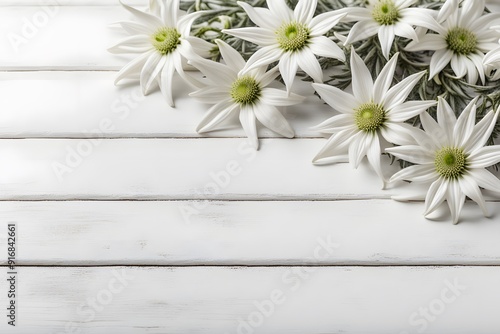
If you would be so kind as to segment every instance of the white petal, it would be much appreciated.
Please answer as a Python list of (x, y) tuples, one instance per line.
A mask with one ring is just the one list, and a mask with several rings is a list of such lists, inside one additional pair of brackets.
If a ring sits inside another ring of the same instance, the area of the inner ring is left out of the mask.
[(118, 23), (121, 25), (121, 26), (127, 33), (135, 35), (136, 34), (149, 36), (153, 31), (148, 27), (144, 25), (137, 22), (131, 21), (122, 21)]
[(425, 201), (425, 209), (424, 216), (428, 215), (435, 211), (444, 201), (447, 194), (448, 187), (449, 185), (449, 181), (442, 179), (438, 179), (432, 183), (428, 191)]
[(188, 95), (192, 97), (203, 103), (211, 104), (215, 104), (227, 99), (230, 98), (229, 88), (225, 87), (213, 87), (209, 86), (201, 89), (197, 91), (191, 93)]
[(153, 49), (149, 36), (145, 35), (134, 35), (125, 38), (121, 40), (113, 46), (108, 49), (108, 52), (115, 54), (128, 53), (141, 53), (149, 51)]
[(425, 165), (416, 165), (405, 168), (395, 174), (391, 177), (390, 182), (403, 181), (408, 181), (422, 183), (426, 183), (433, 182), (437, 180), (439, 176), (435, 171), (435, 166), (431, 164)]
[(290, 106), (298, 104), (304, 101), (305, 98), (299, 95), (291, 93), (289, 94), (285, 91), (273, 88), (262, 88), (261, 94), (260, 101), (265, 104), (273, 106)]
[(337, 115), (330, 118), (320, 124), (316, 126), (311, 128), (311, 130), (316, 131), (322, 133), (333, 133), (341, 131), (347, 129), (355, 129), (354, 119), (352, 115), (348, 114), (340, 114), (342, 115)]
[(357, 54), (352, 47), (351, 56), (351, 62), (352, 80), (353, 92), (355, 97), (358, 102), (363, 103), (367, 103), (373, 101), (373, 89), (374, 91), (373, 81), (370, 72), (364, 62)]
[(412, 40), (417, 40), (418, 42), (418, 36), (413, 27), (409, 24), (402, 22), (398, 22), (394, 27), (394, 31), (395, 35)]
[(396, 106), (392, 109), (387, 112), (387, 116), (390, 121), (395, 123), (400, 122), (404, 122), (412, 118), (421, 114), (426, 111), (431, 107), (436, 106), (436, 101), (427, 100), (429, 101), (411, 101), (405, 102)]
[(426, 112), (420, 115), (420, 119), (423, 127), (425, 131), (433, 140), (438, 146), (442, 147), (451, 145), (452, 143), (448, 141), (448, 137), (439, 124)]
[(274, 45), (275, 48), (278, 48), (276, 37), (270, 30), (265, 29), (257, 27), (247, 27), (243, 28), (224, 30), (222, 32), (239, 38), (253, 43), (258, 45), (266, 47)]
[(397, 52), (391, 59), (384, 67), (378, 76), (374, 84), (374, 102), (378, 104), (382, 104), (384, 102), (383, 99), (391, 86), (393, 81), (399, 55)]
[(416, 145), (408, 145), (389, 148), (385, 150), (392, 155), (396, 156), (396, 157), (409, 162), (417, 164), (429, 164), (434, 163), (435, 158), (431, 152), (426, 149)]
[(135, 18), (139, 20), (139, 22), (145, 26), (146, 26), (153, 32), (160, 28), (164, 26), (164, 23), (157, 17), (148, 13), (143, 12), (127, 5), (126, 5), (122, 2), (120, 2), (125, 9), (134, 15)]
[(163, 5), (162, 16), (163, 20), (168, 26), (172, 26), (173, 27), (177, 26), (177, 22), (179, 9), (179, 4), (180, 0), (166, 0)]
[(485, 0), (464, 0), (462, 4), (461, 14), (461, 22), (463, 26), (467, 26), (474, 21), (480, 17), (483, 13), (485, 5)]
[[(476, 68), (482, 83), (484, 84), (485, 82), (485, 77), (486, 69), (483, 63), (484, 55), (482, 54), (471, 54), (470, 53), (469, 58), (473, 63)], [(472, 75), (472, 77), (469, 73), (468, 79), (468, 83), (471, 84), (476, 84), (477, 82), (477, 75)]]
[(169, 106), (174, 107), (174, 103), (172, 93), (172, 85), (173, 77), (175, 73), (175, 63), (174, 65), (175, 60), (173, 59), (172, 55), (167, 55), (165, 63), (162, 70), (160, 79), (159, 79), (161, 91)]
[(385, 189), (387, 181), (383, 173), (381, 163), (381, 150), (380, 143), (378, 135), (374, 132), (371, 139), (371, 145), (367, 151), (367, 158), (370, 164), (383, 183), (383, 189)]
[(271, 30), (275, 30), (277, 27), (275, 18), (272, 14), (270, 10), (266, 8), (254, 7), (243, 1), (237, 1), (238, 5), (242, 7), (245, 11), (250, 19), (258, 26)]
[(484, 216), (489, 216), (488, 210), (484, 199), (477, 183), (471, 176), (467, 175), (463, 175), (462, 178), (458, 179), (459, 184), (462, 191), (465, 195), (474, 201), (479, 205), (483, 212)]
[(282, 50), (274, 46), (265, 46), (257, 51), (251, 56), (246, 65), (243, 71), (244, 72), (263, 66), (266, 66), (276, 61), (280, 60), (283, 54)]
[(299, 0), (295, 8), (294, 13), (295, 19), (299, 22), (306, 24), (310, 22), (314, 15), (317, 5), (318, 0)]
[[(194, 88), (198, 88), (199, 89), (203, 87), (204, 86), (199, 80), (192, 76), (185, 73), (184, 68), (184, 67), (187, 63), (183, 60), (181, 53), (187, 54), (186, 53), (186, 46), (190, 46), (185, 44), (179, 46), (178, 49), (179, 52), (175, 52), (171, 53), (172, 56), (174, 60), (173, 62), (175, 67), (175, 69), (180, 76), (183, 80)], [(198, 59), (205, 60), (201, 58), (200, 58)]]
[(390, 51), (391, 51), (394, 40), (395, 39), (394, 28), (392, 25), (383, 25), (379, 28), (378, 33), (378, 35), (384, 57), (389, 60), (390, 55)]
[(208, 42), (200, 38), (192, 36), (187, 36), (189, 37), (185, 37), (181, 43), (184, 46), (188, 42), (192, 49), (193, 53), (184, 54), (184, 57), (189, 60), (191, 59), (195, 59), (199, 57), (205, 58), (209, 58), (212, 54), (212, 50), (215, 48), (214, 44)]
[(115, 85), (116, 85), (123, 79), (129, 76), (130, 74), (139, 72), (142, 68), (144, 64), (150, 56), (154, 53), (156, 53), (156, 51), (152, 50), (143, 54), (142, 54), (130, 62), (121, 69), (118, 73), (115, 80)]
[(445, 40), (441, 35), (435, 34), (428, 34), (418, 39), (418, 41), (414, 41), (404, 48), (407, 51), (431, 51), (442, 50), (447, 48), (447, 44)]
[(469, 156), (468, 161), (469, 161), (468, 168), (486, 168), (496, 164), (500, 162), (500, 145), (495, 145), (493, 146), (487, 146), (480, 149), (475, 152)]
[(437, 50), (433, 55), (431, 58), (430, 65), (430, 71), (429, 80), (431, 80), (447, 66), (450, 62), (453, 56), (453, 52), (452, 52), (447, 49), (443, 49), (441, 50)]
[(497, 47), (499, 48), (493, 50), (486, 55), (484, 59), (484, 63), (488, 65), (493, 64), (500, 62), (500, 47)]
[(352, 166), (357, 169), (362, 160), (366, 155), (368, 150), (371, 146), (371, 144), (374, 134), (370, 133), (363, 132), (359, 132), (352, 140), (349, 146), (349, 160)]
[(263, 73), (262, 75), (257, 75), (256, 74), (255, 79), (260, 82), (261, 87), (266, 87), (274, 81), (279, 75), (279, 68), (280, 67), (276, 66), (275, 67), (268, 71)]
[(479, 97), (476, 97), (464, 110), (461, 114), (457, 121), (453, 130), (454, 145), (458, 147), (464, 147), (468, 143), (473, 132), (476, 120), (476, 114), (477, 108), (476, 103)]
[(464, 205), (465, 199), (465, 194), (461, 190), (459, 183), (456, 181), (450, 181), (448, 188), (447, 201), (451, 212), (453, 223), (457, 224), (462, 210)]
[(229, 66), (219, 63), (203, 59), (193, 60), (190, 63), (198, 69), (214, 84), (223, 83), (227, 85), (233, 83), (238, 78), (237, 73), (229, 68)]
[(242, 126), (254, 149), (259, 150), (259, 142), (256, 125), (256, 120), (251, 106), (246, 106), (241, 108), (240, 113), (240, 122)]
[(499, 110), (496, 113), (490, 111), (479, 123), (475, 125), (473, 132), (465, 148), (466, 151), (472, 153), (484, 146), (487, 142), (491, 135), (491, 134), (495, 127), (498, 117)]
[(412, 145), (419, 144), (415, 138), (419, 129), (408, 124), (404, 123), (397, 124), (389, 122), (386, 122), (385, 126), (380, 129), (380, 134), (390, 143), (401, 145)]
[(353, 26), (347, 38), (345, 45), (351, 44), (356, 42), (362, 40), (366, 39), (377, 34), (379, 30), (380, 26), (376, 22), (371, 19), (368, 20), (360, 21)]
[(355, 109), (359, 107), (359, 104), (353, 96), (341, 90), (336, 87), (324, 84), (312, 84), (312, 85), (321, 98), (334, 109), (342, 113), (347, 114), (353, 114)]
[(197, 133), (204, 133), (212, 131), (217, 129), (218, 125), (230, 117), (239, 107), (239, 106), (229, 99), (226, 99), (218, 103), (210, 108), (200, 122), (196, 129)]
[(198, 11), (200, 12), (196, 12), (185, 15), (179, 18), (177, 24), (177, 28), (180, 34), (184, 37), (190, 36), (191, 28), (195, 20), (196, 20), (205, 14), (203, 11)]
[(411, 75), (396, 85), (391, 88), (387, 93), (384, 98), (384, 106), (386, 110), (390, 110), (401, 104), (405, 102), (411, 92), (425, 74), (425, 72), (421, 72)]
[(454, 142), (453, 130), (454, 130), (457, 120), (454, 112), (448, 102), (441, 97), (438, 97), (437, 118), (439, 126), (443, 129), (447, 137), (447, 142), (451, 144)]
[(473, 82), (476, 84), (479, 78), (479, 77), (476, 66), (472, 60), (465, 56), (459, 56), (459, 61), (463, 62), (467, 69), (467, 81), (468, 83)]
[(315, 83), (323, 83), (323, 72), (320, 65), (313, 52), (309, 48), (305, 48), (304, 50), (295, 54), (297, 61), (299, 67), (305, 72), (313, 79)]
[(289, 138), (293, 138), (295, 134), (294, 131), (288, 122), (276, 107), (262, 103), (258, 103), (252, 107), (255, 115), (259, 122), (267, 128), (285, 137)]
[(284, 53), (279, 62), (279, 67), (282, 78), (286, 86), (288, 94), (291, 89), (292, 88), (298, 67), (297, 61), (296, 59), (296, 55), (292, 53)]
[(281, 21), (280, 24), (285, 22), (289, 22), (293, 20), (293, 11), (286, 5), (285, 0), (267, 0), (267, 4), (273, 15)]
[(339, 46), (334, 42), (330, 39), (325, 36), (315, 37), (311, 38), (309, 46), (310, 49), (315, 55), (323, 57), (331, 58), (343, 61), (345, 61), (345, 54)]
[(354, 129), (348, 129), (339, 132), (332, 136), (321, 150), (316, 156), (313, 160), (313, 164), (320, 165), (333, 163), (337, 163), (339, 156), (343, 158), (345, 157), (348, 148), (351, 142), (355, 135), (360, 130)]
[(238, 72), (243, 69), (246, 63), (241, 54), (225, 42), (221, 40), (217, 40), (215, 41), (219, 49), (222, 57), (227, 65), (234, 70)]
[(149, 57), (144, 66), (141, 72), (140, 79), (141, 88), (144, 95), (148, 95), (151, 89), (151, 85), (155, 82), (157, 77), (161, 71), (166, 61), (167, 57), (162, 55), (156, 52)]
[(341, 19), (345, 17), (346, 13), (341, 13), (338, 11), (331, 11), (324, 13), (320, 14), (312, 18), (310, 22), (309, 27), (311, 31), (311, 36), (316, 37), (321, 36), (325, 34), (335, 26), (338, 24)]
[(453, 70), (457, 78), (463, 78), (467, 73), (467, 68), (463, 61), (457, 55), (453, 55), (453, 56), (450, 63)]
[(497, 177), (487, 170), (485, 169), (473, 169), (475, 170), (470, 170), (469, 173), (473, 179), (477, 182), (479, 186), (485, 189), (499, 193), (500, 193), (500, 181)]
[(403, 16), (406, 23), (414, 26), (426, 28), (434, 31), (440, 34), (446, 34), (446, 30), (431, 16), (427, 14), (429, 13), (426, 9), (420, 8), (408, 8), (400, 10), (401, 16)]
[(458, 10), (460, 0), (447, 0), (439, 12), (438, 17), (438, 21), (441, 22), (445, 21), (449, 16), (453, 13)]

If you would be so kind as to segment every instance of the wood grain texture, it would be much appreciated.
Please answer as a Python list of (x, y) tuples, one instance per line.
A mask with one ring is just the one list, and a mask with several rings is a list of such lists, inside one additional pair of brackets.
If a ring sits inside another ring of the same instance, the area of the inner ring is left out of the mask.
[[(175, 78), (174, 93), (176, 97), (176, 108), (170, 108), (159, 91), (151, 94), (145, 98), (137, 85), (128, 85), (116, 87), (112, 84), (117, 73), (111, 72), (2, 72), (0, 76), (0, 100), (4, 107), (0, 116), (0, 138), (58, 137), (62, 138), (115, 137), (201, 137), (194, 130), (210, 106), (197, 102), (187, 95), (193, 90), (179, 78)], [(324, 103), (316, 96), (310, 84), (297, 80), (295, 87), (297, 93), (307, 97), (305, 102), (297, 106), (280, 108), (295, 129), (297, 137), (319, 137), (318, 133), (309, 129), (335, 114), (333, 109)], [(231, 119), (226, 125), (224, 130), (211, 133), (205, 136), (230, 137), (245, 136), (238, 119)], [(277, 137), (272, 131), (261, 128), (260, 135), (264, 137)], [(109, 119), (110, 126), (101, 126)], [(29, 91), (29, 98), (25, 97)]]
[[(425, 220), (422, 215), (424, 208), (422, 203), (405, 204), (384, 200), (364, 201), (310, 202), (201, 202), (183, 201), (161, 202), (0, 202), (0, 222), (17, 222), (19, 254), (18, 263), (22, 265), (253, 265), (449, 265), (457, 264), (474, 265), (500, 265), (500, 246), (498, 242), (500, 209), (500, 203), (488, 203), (493, 214), (491, 219), (483, 219), (479, 208), (471, 203), (466, 205), (460, 226), (452, 226), (443, 208), (434, 221)], [(0, 232), (7, 229), (0, 224)]]
[[(309, 268), (219, 268), (207, 267), (199, 268), (117, 267), (113, 268), (19, 268), (19, 310), (22, 315), (18, 320), (23, 334), (69, 333), (78, 329), (87, 334), (173, 333), (294, 333), (298, 334), (343, 333), (407, 333), (452, 334), (467, 333), (488, 334), (500, 332), (500, 322), (497, 311), (500, 307), (500, 267), (405, 267), (365, 268), (361, 267)], [(239, 329), (240, 321), (256, 325), (247, 329)], [(2, 321), (0, 328), (4, 333), (7, 327)], [(6, 283), (1, 279), (0, 289), (4, 289)], [(424, 321), (423, 310), (431, 320)], [(115, 276), (121, 274), (124, 284)], [(260, 311), (265, 303), (266, 310)]]

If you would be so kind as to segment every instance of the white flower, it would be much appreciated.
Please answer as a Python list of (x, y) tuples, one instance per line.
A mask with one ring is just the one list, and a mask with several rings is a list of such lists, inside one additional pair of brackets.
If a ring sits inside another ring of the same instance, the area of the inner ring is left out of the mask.
[(425, 132), (420, 131), (419, 139), (416, 145), (408, 145), (386, 149), (390, 154), (417, 165), (403, 169), (391, 178), (391, 182), (401, 180), (431, 183), (425, 201), (426, 205), (425, 216), (431, 214), (446, 200), (451, 211), (452, 221), (457, 224), (466, 196), (478, 203), (486, 216), (488, 215), (487, 208), (479, 187), (493, 191), (500, 192), (500, 180), (484, 168), (500, 163), (500, 145), (492, 146), (485, 146), (495, 126), (499, 113), (491, 111), (476, 125), (476, 98), (466, 108), (457, 120), (454, 112), (445, 100), (440, 99), (438, 105), (438, 123), (426, 112), (420, 116)]
[[(500, 79), (500, 45), (498, 45), (495, 49), (491, 50), (488, 54), (486, 54), (484, 59), (484, 63), (487, 68), (487, 73), (491, 73), (493, 70), (497, 70), (495, 74), (492, 78), (492, 80), (496, 80)], [(498, 31), (500, 31), (500, 26), (496, 26), (491, 28), (494, 29)]]
[(267, 87), (278, 75), (277, 67), (266, 73), (266, 66), (251, 70), (244, 70), (246, 63), (239, 53), (223, 41), (217, 40), (217, 45), (226, 64), (200, 59), (191, 61), (206, 77), (209, 85), (190, 95), (205, 103), (216, 104), (209, 110), (196, 129), (201, 133), (212, 131), (218, 128), (223, 121), (238, 113), (242, 127), (251, 141), (256, 150), (259, 146), (256, 124), (256, 118), (262, 125), (283, 136), (290, 138), (294, 137), (294, 131), (284, 117), (275, 106), (288, 106), (301, 103), (304, 98), (295, 94), (288, 94), (284, 91)]
[(285, 0), (267, 0), (268, 9), (264, 8), (254, 8), (244, 2), (237, 2), (246, 12), (251, 20), (260, 27), (251, 27), (227, 30), (223, 30), (223, 32), (254, 43), (262, 47), (251, 57), (244, 70), (250, 70), (279, 61), (279, 70), (289, 93), (299, 66), (305, 72), (316, 82), (323, 82), (323, 72), (316, 56), (329, 57), (344, 61), (345, 55), (338, 45), (324, 35), (339, 22), (344, 15), (333, 11), (313, 17), (317, 6), (317, 0), (299, 0), (294, 12), (286, 5)]
[(414, 41), (405, 48), (409, 51), (435, 51), (430, 62), (430, 80), (449, 64), (458, 78), (466, 76), (469, 84), (476, 84), (479, 76), (484, 84), (485, 80), (485, 69), (483, 63), (485, 53), (497, 47), (500, 34), (491, 28), (495, 21), (499, 18), (498, 14), (483, 14), (485, 7), (485, 0), (464, 0), (460, 9), (458, 0), (447, 0), (439, 15), (439, 25), (432, 29), (437, 33), (429, 33), (418, 41)]
[(316, 90), (326, 103), (341, 113), (314, 128), (322, 133), (333, 134), (325, 146), (312, 162), (319, 164), (343, 162), (350, 161), (356, 169), (365, 156), (381, 179), (385, 182), (380, 162), (381, 150), (380, 136), (391, 142), (399, 142), (412, 143), (414, 127), (404, 122), (420, 114), (437, 103), (433, 101), (413, 101), (405, 102), (408, 96), (426, 72), (421, 72), (410, 76), (391, 88), (398, 57), (398, 53), (387, 63), (374, 83), (370, 73), (366, 65), (353, 49), (351, 55), (353, 96), (335, 87), (322, 84), (312, 84)]
[(437, 24), (430, 14), (430, 11), (419, 8), (408, 8), (419, 0), (368, 0), (365, 8), (361, 7), (350, 7), (342, 9), (341, 12), (346, 12), (347, 16), (341, 21), (357, 21), (349, 33), (346, 44), (351, 44), (355, 42), (363, 40), (378, 34), (379, 39), (384, 57), (389, 60), (391, 50), (395, 37), (398, 36), (418, 41), (418, 37), (412, 25), (427, 27), (432, 27)]
[(152, 0), (149, 12), (143, 12), (126, 5), (122, 4), (138, 21), (119, 22), (121, 26), (130, 35), (108, 50), (115, 54), (125, 53), (135, 53), (140, 55), (129, 63), (118, 73), (115, 84), (126, 78), (139, 79), (144, 95), (148, 94), (151, 90), (159, 86), (162, 92), (170, 106), (174, 105), (172, 94), (172, 81), (175, 72), (179, 73), (182, 78), (195, 86), (197, 82), (187, 75), (182, 68), (186, 60), (201, 56), (206, 56), (213, 45), (190, 35), (191, 24), (203, 13), (199, 12), (187, 15), (179, 10), (179, 0)]

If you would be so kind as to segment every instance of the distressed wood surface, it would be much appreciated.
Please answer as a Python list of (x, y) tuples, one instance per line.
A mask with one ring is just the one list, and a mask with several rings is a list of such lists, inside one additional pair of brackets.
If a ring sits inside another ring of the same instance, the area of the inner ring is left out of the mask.
[[(389, 200), (391, 195), (422, 191), (422, 187), (400, 183), (383, 191), (377, 177), (364, 164), (356, 172), (348, 165), (316, 167), (309, 162), (326, 141), (308, 129), (333, 114), (303, 82), (296, 91), (308, 96), (306, 104), (284, 110), (299, 138), (294, 140), (277, 139), (270, 131), (262, 130), (262, 148), (256, 155), (249, 147), (241, 130), (232, 126), (203, 138), (193, 131), (207, 106), (188, 99), (188, 87), (176, 84), (177, 109), (168, 108), (158, 92), (143, 100), (136, 86), (113, 87), (113, 76), (132, 57), (111, 55), (105, 50), (124, 35), (108, 24), (130, 17), (114, 0), (4, 0), (0, 2), (0, 205), (0, 248), (5, 249), (6, 222), (18, 223), (18, 329), (7, 327), (3, 312), (0, 332), (29, 334), (60, 333), (114, 334), (143, 333), (399, 333), (469, 333), (488, 334), (500, 332), (498, 313), (500, 297), (499, 202), (488, 202), (492, 217), (483, 219), (479, 207), (467, 202), (460, 225), (452, 226), (444, 206), (431, 221), (422, 218), (423, 203), (402, 204)], [(4, 307), (7, 280), (0, 279), (0, 304)], [(127, 4), (144, 5), (147, 0), (127, 0)], [(5, 270), (6, 258), (0, 255), (1, 271)], [(398, 166), (387, 167), (388, 177)], [(495, 11), (500, 7), (498, 1), (491, 1)]]
[(328, 202), (206, 202), (202, 201), (102, 202), (0, 202), (0, 231), (6, 230), (6, 222), (15, 221), (18, 227), (19, 264), (26, 265), (263, 265), (416, 265), (500, 265), (500, 245), (497, 238), (500, 233), (500, 203), (488, 203), (492, 215), (490, 219), (482, 219), (480, 209), (471, 203), (466, 205), (461, 225), (452, 226), (444, 210), (437, 214), (434, 221), (425, 220), (422, 215), (423, 203), (404, 204), (383, 200)]
[[(372, 268), (355, 267), (263, 268), (224, 267), (176, 268), (146, 267), (117, 267), (113, 268), (19, 268), (19, 301), (23, 333), (71, 333), (77, 330), (88, 334), (171, 333), (294, 333), (298, 334), (309, 333), (415, 333), (450, 334), (467, 333), (488, 334), (500, 332), (500, 319), (497, 314), (500, 307), (500, 267), (394, 267)], [(1, 279), (0, 288), (4, 289), (6, 283)], [(2, 321), (0, 330), (8, 330)]]
[[(0, 99), (3, 105), (10, 106), (0, 112), (0, 137), (7, 138), (49, 137), (60, 138), (113, 137), (164, 137), (169, 138), (201, 137), (194, 130), (210, 106), (197, 102), (188, 96), (192, 89), (179, 78), (175, 78), (176, 109), (169, 107), (160, 92), (155, 92), (144, 98), (139, 87), (135, 85), (115, 87), (113, 83), (116, 72), (0, 72)], [(335, 114), (333, 109), (324, 103), (316, 96), (310, 84), (297, 80), (295, 87), (297, 93), (308, 98), (305, 102), (296, 106), (280, 108), (295, 130), (297, 137), (319, 137), (318, 133), (309, 129)], [(227, 122), (226, 129), (203, 135), (214, 137), (238, 137), (245, 136), (237, 118)], [(261, 128), (260, 135), (264, 137), (277, 137), (272, 131)], [(28, 91), (30, 98), (25, 98)]]
[[(274, 139), (261, 140), (262, 149), (257, 153), (245, 139), (117, 139), (113, 140), (93, 139), (15, 139), (0, 141), (0, 155), (3, 161), (0, 165), (0, 200), (129, 199), (170, 199), (269, 200), (282, 199), (336, 200), (343, 199), (388, 198), (397, 191), (382, 191), (382, 183), (368, 166), (362, 166), (356, 171), (347, 163), (334, 166), (314, 166), (310, 160), (325, 143), (324, 139), (298, 139), (294, 140)], [(387, 170), (397, 170), (397, 166), (393, 166)]]

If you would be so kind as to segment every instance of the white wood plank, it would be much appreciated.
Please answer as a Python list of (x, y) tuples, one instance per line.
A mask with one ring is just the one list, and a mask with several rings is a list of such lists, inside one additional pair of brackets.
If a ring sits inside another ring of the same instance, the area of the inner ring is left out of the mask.
[(122, 67), (131, 58), (127, 56), (116, 56), (106, 52), (110, 46), (123, 36), (120, 30), (113, 30), (108, 26), (112, 23), (128, 19), (126, 12), (119, 6), (98, 6), (94, 7), (74, 6), (14, 6), (10, 7), (3, 7), (0, 13), (0, 33), (2, 37), (0, 41), (0, 70), (72, 70), (76, 69), (99, 70), (116, 70)]
[[(452, 226), (444, 209), (437, 221), (427, 221), (422, 217), (423, 203), (405, 204), (384, 200), (365, 201), (311, 202), (158, 202), (0, 202), (0, 231), (6, 231), (8, 222), (16, 221), (18, 232), (19, 264), (26, 265), (264, 265), (448, 265), (456, 264), (500, 265), (499, 223), (500, 203), (487, 203), (492, 212), (492, 219), (482, 218), (479, 208), (471, 203), (466, 205), (460, 226)], [(2, 258), (0, 264), (6, 264)]]
[[(25, 139), (25, 140), (0, 140), (0, 155), (2, 159), (0, 166), (0, 200), (103, 199), (215, 199), (225, 200), (316, 199), (326, 200), (374, 198), (388, 198), (394, 192), (381, 190), (382, 183), (367, 166), (354, 170), (347, 164), (319, 167), (312, 164), (311, 159), (325, 143), (325, 139), (261, 139), (261, 149), (257, 153), (246, 139), (81, 139)], [(388, 165), (387, 173), (398, 168)]]
[[(223, 267), (185, 268), (118, 268), (20, 268), (18, 287), (18, 331), (9, 330), (4, 320), (0, 325), (2, 332), (11, 333), (20, 332), (24, 334), (71, 333), (78, 329), (87, 334), (172, 333), (297, 333), (427, 333), (432, 334), (445, 333), (453, 334), (466, 333), (489, 334), (500, 332), (500, 319), (497, 314), (500, 307), (500, 267), (397, 267), (375, 268), (352, 267), (272, 268), (227, 268)], [(7, 282), (1, 279), (0, 290), (5, 291)], [(123, 275), (124, 283), (117, 280), (115, 275)]]
[[(121, 30), (111, 30), (109, 24), (129, 18), (121, 6), (13, 6), (3, 7), (0, 13), (0, 35), (4, 37), (0, 39), (0, 70), (103, 70), (118, 70), (129, 60), (131, 56), (118, 56), (109, 54), (106, 50), (122, 36)], [(499, 6), (494, 8), (500, 10)]]
[[(138, 86), (134, 85), (115, 87), (113, 83), (116, 73), (112, 72), (2, 72), (0, 76), (0, 100), (2, 111), (0, 115), (0, 138), (51, 137), (69, 137), (73, 138), (104, 137), (200, 137), (194, 130), (210, 106), (197, 102), (187, 95), (193, 90), (178, 77), (175, 81), (176, 108), (170, 108), (159, 91), (144, 98)], [(333, 110), (314, 95), (314, 91), (310, 84), (298, 80), (295, 85), (297, 93), (307, 97), (306, 101), (300, 105), (281, 109), (296, 131), (297, 137), (319, 137), (309, 129), (335, 114)], [(245, 136), (236, 118), (228, 123), (227, 129), (211, 133), (206, 136), (231, 137)], [(261, 129), (261, 137), (277, 137), (272, 131)], [(107, 120), (113, 124), (109, 126), (101, 126)]]
[[(119, 6), (119, 0), (3, 0), (0, 2), (0, 6)], [(124, 2), (130, 5), (141, 6), (147, 6), (149, 2), (148, 0), (127, 0)]]

